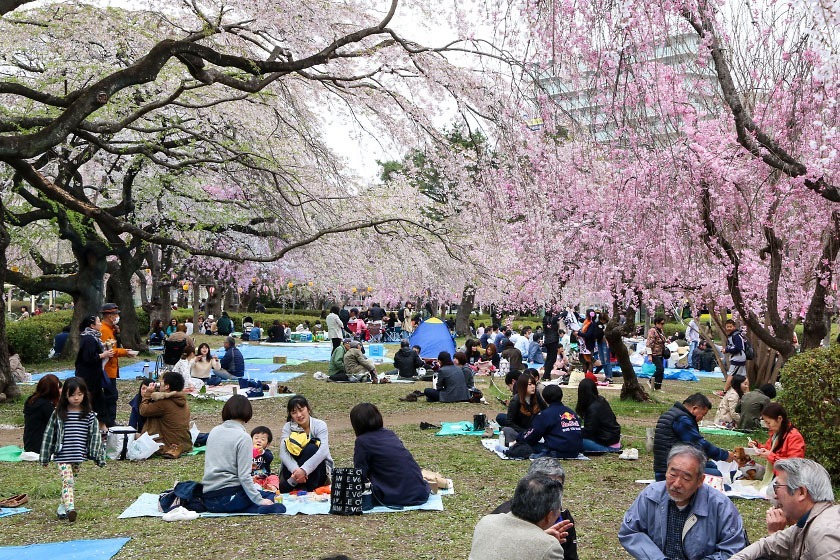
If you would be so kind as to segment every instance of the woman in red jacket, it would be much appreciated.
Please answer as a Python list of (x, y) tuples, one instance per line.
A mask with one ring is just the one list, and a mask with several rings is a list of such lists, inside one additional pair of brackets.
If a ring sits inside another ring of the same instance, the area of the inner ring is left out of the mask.
[(805, 457), (805, 442), (801, 433), (792, 425), (784, 408), (779, 403), (770, 403), (763, 408), (761, 415), (768, 428), (769, 438), (764, 445), (752, 441), (750, 445), (758, 449), (761, 456), (765, 458), (772, 464), (781, 459)]

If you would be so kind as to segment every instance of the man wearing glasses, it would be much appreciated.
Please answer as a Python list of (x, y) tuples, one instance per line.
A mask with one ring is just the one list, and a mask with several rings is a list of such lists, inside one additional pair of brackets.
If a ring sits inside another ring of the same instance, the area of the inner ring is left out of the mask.
[(635, 558), (641, 560), (726, 560), (746, 546), (746, 541), (742, 518), (730, 499), (704, 482), (705, 453), (691, 445), (677, 444), (669, 452), (664, 481), (656, 482), (644, 489), (625, 514), (619, 533), (620, 544)]
[(732, 560), (756, 560), (763, 557), (772, 560), (840, 560), (840, 505), (833, 504), (834, 496), (829, 473), (819, 464), (808, 459), (792, 458), (777, 461), (774, 466), (777, 477), (773, 486), (775, 506), (768, 511), (766, 516), (769, 535), (748, 547), (733, 557)]

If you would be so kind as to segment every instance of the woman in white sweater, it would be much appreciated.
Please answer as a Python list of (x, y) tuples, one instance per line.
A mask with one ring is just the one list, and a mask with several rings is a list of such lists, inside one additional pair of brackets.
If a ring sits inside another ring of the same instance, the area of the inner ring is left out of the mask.
[(295, 489), (310, 491), (327, 484), (333, 467), (333, 462), (329, 448), (328, 428), (325, 422), (311, 416), (311, 408), (305, 396), (297, 395), (289, 400), (287, 407), (287, 422), (282, 429), (280, 447), (280, 455), (282, 463), (280, 475), (280, 491), (285, 493)]
[(208, 511), (216, 513), (248, 513), (271, 514), (286, 512), (285, 506), (274, 502), (275, 493), (261, 490), (252, 479), (253, 442), (244, 425), (251, 419), (253, 413), (250, 401), (243, 395), (233, 395), (225, 404), (222, 410), (223, 423), (213, 428), (208, 436), (205, 458), (204, 476), (202, 480), (203, 490), (203, 502)]
[(715, 424), (727, 427), (728, 429), (732, 429), (736, 427), (740, 419), (740, 414), (736, 412), (736, 408), (742, 397), (747, 392), (749, 392), (749, 382), (747, 378), (741, 375), (737, 375), (732, 378), (730, 389), (725, 393), (719, 406), (715, 418)]

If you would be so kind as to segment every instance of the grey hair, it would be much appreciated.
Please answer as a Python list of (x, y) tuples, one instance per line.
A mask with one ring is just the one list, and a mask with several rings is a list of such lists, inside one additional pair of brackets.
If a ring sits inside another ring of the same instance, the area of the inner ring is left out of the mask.
[(543, 474), (552, 478), (558, 479), (561, 483), (565, 483), (565, 472), (560, 460), (549, 457), (542, 457), (532, 461), (527, 472), (529, 474)]
[(226, 341), (230, 347), (234, 347), (236, 346), (236, 342), (234, 337), (230, 336), (229, 335), (226, 339)]
[(707, 457), (703, 451), (697, 447), (687, 444), (677, 444), (672, 447), (668, 455), (667, 464), (669, 465), (674, 457), (685, 455), (692, 457), (698, 462), (698, 475), (703, 475), (705, 469), (705, 465), (707, 461)]
[(518, 482), (511, 504), (511, 513), (517, 517), (535, 524), (542, 520), (551, 512), (559, 513), (562, 509), (562, 483), (544, 474), (528, 474)]
[(814, 502), (833, 502), (834, 496), (830, 477), (825, 468), (817, 462), (808, 459), (798, 458), (790, 458), (777, 461), (774, 466), (775, 470), (787, 473), (787, 483), (789, 492), (798, 488), (805, 488)]

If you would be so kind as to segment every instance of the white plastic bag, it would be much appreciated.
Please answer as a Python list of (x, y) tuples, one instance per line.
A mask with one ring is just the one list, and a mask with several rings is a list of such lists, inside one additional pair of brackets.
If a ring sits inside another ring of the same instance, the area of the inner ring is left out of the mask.
[(190, 425), (190, 431), (192, 443), (194, 444), (200, 432), (199, 431), (195, 422), (193, 420)]
[(140, 437), (129, 444), (127, 455), (127, 459), (134, 461), (144, 460), (152, 456), (163, 444), (155, 441), (154, 438), (159, 437), (159, 434), (150, 435), (147, 433), (143, 433)]
[(136, 430), (128, 426), (115, 426), (109, 429), (106, 440), (106, 455), (109, 460), (119, 460), (124, 446), (124, 442), (126, 442), (126, 450), (130, 445), (136, 434)]

